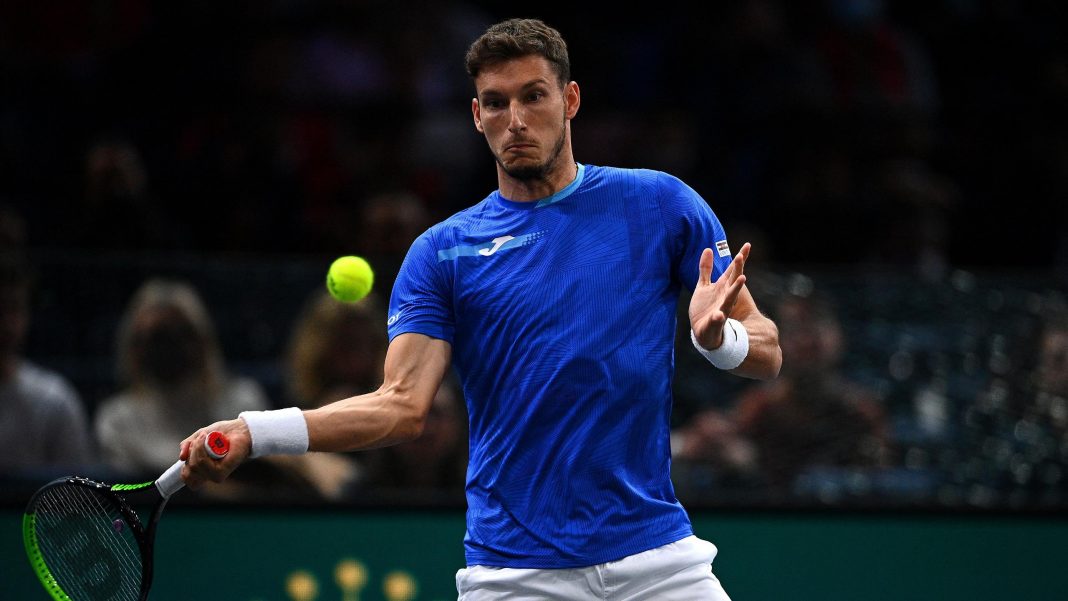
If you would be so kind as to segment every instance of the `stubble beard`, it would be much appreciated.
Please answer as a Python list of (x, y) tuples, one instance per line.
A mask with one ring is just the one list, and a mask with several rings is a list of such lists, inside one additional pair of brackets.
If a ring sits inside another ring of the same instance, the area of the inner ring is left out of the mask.
[(527, 182), (546, 179), (549, 174), (556, 166), (564, 145), (566, 136), (566, 127), (561, 126), (560, 134), (551, 151), (545, 161), (539, 164), (528, 164), (510, 167), (506, 166), (499, 155), (494, 153), (497, 162), (507, 175), (518, 181)]

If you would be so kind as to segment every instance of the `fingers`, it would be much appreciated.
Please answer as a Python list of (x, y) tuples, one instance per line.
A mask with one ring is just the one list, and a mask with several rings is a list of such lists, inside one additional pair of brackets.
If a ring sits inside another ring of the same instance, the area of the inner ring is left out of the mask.
[(209, 454), (206, 445), (208, 430), (203, 428), (182, 442), (180, 458), (184, 459), (186, 463), (182, 470), (182, 478), (187, 487), (196, 490), (208, 481), (217, 482), (223, 481), (232, 469), (222, 465), (222, 460), (214, 458)]
[(182, 479), (190, 489), (197, 490), (209, 479), (205, 471), (204, 461), (206, 454), (203, 448), (205, 435), (202, 431), (198, 431), (182, 443), (182, 454), (186, 464), (182, 470)]
[(737, 271), (736, 276), (741, 276), (744, 272), (744, 267), (751, 250), (751, 243), (745, 242), (739, 252), (734, 259), (733, 263), (737, 263)]
[[(745, 242), (718, 280), (730, 284), (739, 276), (744, 273), (744, 265), (751, 251), (751, 243)], [(711, 275), (714, 265), (714, 255), (711, 248), (706, 248), (701, 255), (699, 263), (699, 274), (698, 285), (707, 284), (711, 284)]]
[(745, 242), (742, 246), (738, 254), (743, 257), (743, 262), (747, 259), (750, 254), (752, 246), (750, 242)]
[(751, 246), (747, 241), (742, 247), (740, 251), (735, 256), (721, 278), (725, 283), (733, 283), (734, 279), (738, 277), (744, 273), (744, 266), (750, 252)]
[(711, 275), (714, 264), (713, 250), (707, 247), (702, 253), (699, 262), (699, 274), (698, 285), (707, 285), (711, 283)]
[[(181, 442), (179, 458), (186, 462), (182, 470), (182, 479), (189, 488), (196, 489), (207, 481), (222, 482), (251, 454), (251, 440), (247, 425), (241, 418), (233, 420), (217, 422), (196, 432)], [(228, 452), (221, 458), (215, 457), (208, 451), (207, 442), (210, 434), (219, 431), (229, 442)]]
[(725, 314), (730, 315), (741, 291), (745, 283), (746, 279), (746, 275), (739, 275), (728, 288), (723, 298), (722, 309)]

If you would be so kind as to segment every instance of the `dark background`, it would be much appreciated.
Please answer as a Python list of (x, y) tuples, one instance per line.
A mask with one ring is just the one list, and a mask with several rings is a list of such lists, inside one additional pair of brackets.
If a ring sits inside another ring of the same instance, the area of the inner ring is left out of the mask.
[[(573, 129), (577, 159), (592, 163), (665, 169), (683, 178), (705, 196), (733, 235), (753, 238), (761, 260), (778, 264), (913, 265), (924, 262), (983, 268), (1064, 269), (1068, 63), (1062, 2), (882, 2), (870, 0), (793, 3), (753, 0), (657, 11), (523, 6), (520, 16), (539, 16), (562, 31), (571, 48), (573, 72), (585, 99)], [(488, 23), (514, 14), (489, 3), (277, 2), (6, 2), (0, 13), (0, 198), (28, 214), (32, 245), (80, 249), (144, 249), (284, 253), (335, 253), (361, 247), (356, 214), (362, 202), (379, 192), (415, 191), (439, 218), (479, 200), (496, 186), (490, 157), (469, 121), (471, 88), (461, 65), (464, 48)], [(110, 198), (87, 188), (87, 154), (103, 140), (123, 140), (139, 152), (145, 181), (140, 199)]]

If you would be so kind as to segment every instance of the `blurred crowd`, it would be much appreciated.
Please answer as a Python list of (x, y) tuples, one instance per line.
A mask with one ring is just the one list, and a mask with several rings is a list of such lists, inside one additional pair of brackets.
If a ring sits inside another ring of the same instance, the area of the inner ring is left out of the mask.
[[(52, 288), (41, 280), (50, 270), (34, 259), (24, 243), (24, 219), (8, 207), (0, 213), (0, 236), (4, 236), (0, 265), (0, 480), (18, 489), (17, 483), (38, 483), (49, 476), (92, 471), (96, 477), (123, 480), (156, 476), (176, 461), (180, 441), (200, 427), (247, 411), (289, 406), (308, 408), (375, 390), (380, 385), (387, 340), (382, 293), (376, 290), (357, 303), (341, 303), (328, 294), (324, 285), (305, 290), (292, 323), (284, 325), (289, 339), (265, 368), (279, 375), (266, 381), (233, 368), (226, 358), (213, 315), (197, 285), (180, 275), (149, 275), (136, 285), (117, 319), (111, 319), (112, 373), (98, 397), (84, 400), (76, 383), (59, 369), (46, 368), (29, 358), (25, 352), (34, 296)], [(370, 490), (379, 498), (405, 498), (408, 503), (438, 500), (455, 504), (462, 496), (466, 462), (466, 412), (458, 385), (450, 376), (437, 393), (423, 435), (413, 443), (357, 454), (313, 453), (292, 457), (267, 457), (251, 461), (226, 483), (209, 486), (206, 495), (221, 500), (254, 501), (266, 498), (276, 501), (353, 499)], [(73, 276), (59, 287), (79, 297), (79, 283)], [(104, 271), (130, 269), (119, 262), (108, 262)], [(107, 286), (107, 278), (90, 277), (91, 285)], [(236, 273), (237, 287), (246, 286)]]
[[(755, 265), (749, 272), (751, 291), (780, 328), (784, 367), (778, 379), (761, 384), (711, 369), (689, 344), (685, 296), (680, 300), (671, 445), (677, 493), (691, 505), (957, 507), (1045, 509), (1068, 507), (1068, 287), (1041, 278), (982, 276), (958, 269), (942, 281), (928, 282), (909, 274), (806, 273)], [(18, 498), (49, 477), (74, 472), (124, 480), (154, 477), (176, 460), (179, 441), (200, 426), (250, 410), (296, 406), (307, 408), (374, 390), (381, 382), (386, 345), (384, 287), (355, 304), (340, 303), (326, 293), (322, 278), (330, 258), (289, 263), (271, 259), (245, 261), (198, 255), (191, 261), (166, 255), (86, 257), (65, 251), (37, 256), (17, 243), (25, 229), (15, 212), (6, 209), (0, 222), (0, 234), (13, 241), (0, 264), (0, 477), (5, 492)], [(291, 502), (308, 500), (450, 506), (462, 505), (467, 448), (465, 403), (457, 381), (450, 375), (436, 397), (424, 434), (414, 442), (368, 452), (260, 458), (245, 465), (225, 484), (212, 486), (202, 494), (217, 500)]]
[[(779, 380), (759, 385), (719, 374), (702, 364), (680, 329), (672, 442), (679, 494), (695, 503), (869, 503), (1044, 507), (1068, 506), (1068, 325), (1063, 294), (1068, 281), (1068, 10), (1054, 2), (825, 0), (813, 3), (740, 0), (662, 14), (545, 9), (537, 15), (564, 32), (584, 101), (573, 127), (576, 156), (585, 163), (662, 169), (682, 178), (708, 199), (733, 240), (754, 243), (750, 288), (781, 328), (785, 366)], [(467, 44), (504, 13), (493, 3), (441, 2), (412, 7), (356, 2), (174, 3), (127, 1), (0, 5), (0, 206), (0, 476), (12, 481), (83, 468), (152, 476), (174, 462), (178, 441), (196, 427), (247, 409), (314, 406), (377, 388), (386, 342), (384, 314), (393, 279), (410, 242), (432, 223), (482, 198), (496, 187), (491, 157), (470, 121), (471, 88), (461, 65)], [(234, 499), (317, 497), (327, 501), (384, 498), (462, 501), (466, 440), (463, 393), (451, 378), (441, 389), (424, 436), (414, 443), (372, 452), (258, 459), (206, 494)], [(375, 291), (359, 304), (343, 305), (324, 294), (321, 279), (330, 257), (363, 254), (376, 269)]]

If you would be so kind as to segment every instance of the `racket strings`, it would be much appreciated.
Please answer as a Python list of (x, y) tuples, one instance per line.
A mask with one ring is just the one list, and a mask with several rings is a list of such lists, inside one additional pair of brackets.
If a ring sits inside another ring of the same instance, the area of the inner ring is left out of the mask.
[(112, 499), (84, 486), (56, 486), (38, 498), (36, 509), (36, 537), (46, 565), (61, 588), (73, 599), (135, 601), (139, 598), (142, 573), (142, 556), (117, 505)]
[[(120, 568), (139, 586), (142, 573), (141, 569), (142, 563), (140, 552), (135, 543), (131, 544), (131, 537), (122, 533), (130, 526), (124, 523), (125, 519), (109, 498), (107, 503), (114, 508), (110, 510), (104, 506), (100, 496), (91, 494), (86, 497), (93, 502), (99, 515), (107, 516), (110, 520), (110, 533), (108, 529), (100, 530), (107, 521), (100, 521), (94, 522), (97, 532), (112, 539), (121, 541), (125, 547), (125, 551), (119, 553), (125, 557), (133, 558), (133, 561), (120, 563)], [(118, 523), (123, 524), (121, 531), (116, 531), (115, 520), (124, 520)], [(136, 570), (128, 569), (136, 567)]]

